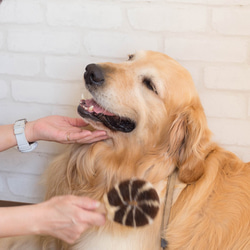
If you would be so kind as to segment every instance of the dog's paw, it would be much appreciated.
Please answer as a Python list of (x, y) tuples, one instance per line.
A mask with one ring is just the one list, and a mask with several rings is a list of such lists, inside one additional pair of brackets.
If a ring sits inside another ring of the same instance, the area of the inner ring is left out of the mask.
[(117, 185), (113, 188), (104, 196), (104, 200), (107, 212), (107, 216), (109, 219), (126, 226), (134, 227), (138, 227), (147, 225), (152, 223), (158, 212), (160, 204), (158, 195), (152, 184), (143, 180), (135, 179), (124, 181)]

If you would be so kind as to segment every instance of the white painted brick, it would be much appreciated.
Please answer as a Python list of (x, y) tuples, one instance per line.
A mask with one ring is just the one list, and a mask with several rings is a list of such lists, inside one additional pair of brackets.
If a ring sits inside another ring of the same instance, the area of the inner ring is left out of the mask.
[(78, 26), (90, 28), (98, 28), (102, 29), (113, 28), (117, 28), (121, 27), (122, 23), (122, 14), (120, 6), (114, 3), (113, 5), (108, 4), (104, 4), (101, 2), (97, 4), (95, 3), (78, 2), (70, 1), (65, 2), (60, 2), (60, 4), (57, 2), (49, 2), (47, 8), (48, 9), (47, 14), (47, 20), (50, 25), (63, 25)]
[(56, 84), (51, 82), (25, 81), (20, 80), (12, 81), (12, 94), (15, 101), (25, 102), (29, 102), (51, 104), (68, 105), (72, 105), (76, 106), (79, 102), (81, 94), (81, 87), (77, 84)]
[(47, 164), (46, 166), (50, 165), (49, 164), (49, 162), (51, 162), (55, 156), (61, 153), (65, 150), (67, 146), (66, 145), (54, 142), (39, 141), (38, 144), (38, 146), (35, 151), (36, 153), (40, 153), (47, 154), (46, 158)]
[(218, 117), (237, 118), (245, 118), (247, 114), (247, 100), (244, 96), (237, 94), (232, 93), (210, 92), (205, 92), (207, 93), (200, 94), (200, 96), (206, 115), (212, 117)]
[(43, 20), (43, 13), (42, 8), (39, 2), (38, 1), (26, 0), (18, 1), (20, 0), (10, 0), (6, 1), (3, 1), (1, 5), (0, 12), (0, 23), (41, 23)]
[(6, 98), (8, 94), (9, 88), (6, 82), (2, 80), (0, 80), (0, 99), (2, 99)]
[(3, 177), (1, 175), (0, 177), (0, 193), (4, 192), (5, 181)]
[[(179, 3), (194, 3), (208, 5), (235, 5), (239, 6), (244, 5), (250, 5), (249, 0), (178, 0)], [(176, 0), (167, 0), (170, 2), (176, 2)]]
[(207, 26), (208, 13), (207, 9), (203, 7), (183, 6), (176, 6), (168, 5), (160, 4), (162, 5), (139, 7), (128, 10), (128, 14), (129, 20), (131, 24), (135, 29), (153, 31), (162, 31), (185, 32), (190, 32), (194, 31), (199, 32), (203, 32), (206, 30)]
[(121, 2), (143, 2), (141, 3), (145, 2), (149, 3), (162, 2), (162, 0), (121, 0)]
[(248, 100), (248, 115), (250, 118), (250, 97)]
[(184, 62), (179, 62), (182, 66), (188, 70), (192, 77), (194, 83), (197, 88), (198, 89), (200, 85), (203, 85), (203, 80), (201, 76), (202, 75), (202, 71), (200, 65), (196, 63), (190, 63), (186, 61), (182, 61)]
[(10, 150), (5, 151), (0, 153), (0, 159), (1, 165), (0, 170), (3, 171), (11, 173), (15, 173), (16, 172), (24, 174), (32, 174), (39, 175), (43, 173), (45, 169), (49, 164), (49, 161), (47, 155), (43, 154), (38, 154), (36, 149), (31, 153), (27, 154), (21, 153), (15, 147)]
[(221, 39), (204, 37), (205, 38), (189, 38), (191, 39), (183, 38), (165, 38), (165, 53), (169, 55), (176, 59), (185, 60), (194, 60), (216, 62), (243, 62), (247, 59), (247, 55), (248, 51), (247, 42), (243, 40), (232, 39), (226, 38)]
[(234, 146), (222, 145), (223, 147), (231, 152), (232, 152), (238, 156), (243, 162), (250, 162), (250, 147), (240, 147)]
[(250, 66), (246, 66), (242, 65), (244, 66), (224, 67), (206, 67), (204, 73), (204, 79), (205, 85), (207, 88), (216, 89), (220, 89), (241, 90), (250, 90)]
[[(77, 110), (77, 107), (75, 106), (53, 106), (51, 110), (52, 114), (54, 115), (58, 115), (74, 117), (79, 117)], [(83, 86), (81, 86), (83, 90), (83, 91), (80, 92), (82, 93), (84, 92), (84, 90)], [(77, 105), (78, 107), (78, 102)]]
[(65, 80), (82, 80), (85, 67), (88, 63), (86, 60), (69, 57), (63, 57), (65, 58), (59, 57), (47, 57), (45, 60), (45, 69), (46, 75), (47, 75), (52, 78), (60, 79)]
[[(51, 115), (54, 108), (50, 105), (43, 105), (45, 104), (40, 105), (38, 104), (32, 103), (32, 105), (29, 103), (24, 103), (8, 102), (10, 103), (5, 102), (0, 104), (0, 114), (5, 114), (4, 116), (0, 117), (0, 125), (3, 124), (12, 124), (17, 120), (23, 118), (25, 118), (29, 121), (35, 120), (42, 117), (46, 116)], [(6, 111), (8, 111), (8, 114), (6, 114)], [(28, 92), (28, 89), (25, 90)]]
[(216, 142), (227, 145), (242, 146), (250, 146), (250, 135), (249, 131), (250, 127), (250, 121), (225, 119), (213, 118), (208, 118), (208, 123), (211, 130), (214, 134), (214, 139), (215, 137)]
[(217, 31), (224, 34), (239, 35), (250, 35), (250, 23), (249, 18), (250, 14), (250, 10), (248, 9), (245, 10), (241, 8), (242, 9), (217, 9), (213, 10), (212, 17), (212, 25), (216, 31)]
[(156, 36), (148, 35), (150, 36), (144, 35), (134, 35), (127, 33), (118, 33), (90, 32), (85, 38), (85, 45), (87, 50), (90, 55), (95, 56), (107, 57), (118, 58), (125, 58), (127, 55), (139, 50), (158, 50), (159, 48), (158, 42), (160, 42)]
[(77, 54), (80, 50), (80, 39), (79, 35), (73, 32), (62, 32), (40, 31), (33, 31), (32, 32), (28, 31), (10, 31), (8, 35), (8, 48), (13, 51), (39, 52), (43, 53), (46, 52), (58, 54)]
[(23, 175), (15, 176), (16, 175), (8, 177), (7, 181), (9, 189), (15, 196), (19, 196), (25, 198), (34, 198), (38, 199), (43, 197), (44, 195), (44, 191), (42, 187), (39, 183), (40, 182), (40, 178), (39, 176), (31, 175)]
[(1, 31), (0, 33), (0, 50), (3, 46), (4, 42), (4, 35)]
[(40, 62), (39, 58), (31, 56), (26, 55), (22, 55), (12, 54), (2, 53), (4, 54), (0, 54), (0, 73), (3, 74), (19, 75), (24, 76), (34, 76), (40, 72)]

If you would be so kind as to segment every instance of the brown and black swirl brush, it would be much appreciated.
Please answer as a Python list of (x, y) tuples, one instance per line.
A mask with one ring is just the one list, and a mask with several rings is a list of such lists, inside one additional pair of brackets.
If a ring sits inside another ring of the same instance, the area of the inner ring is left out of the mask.
[(147, 225), (152, 223), (157, 214), (159, 210), (160, 203), (158, 195), (152, 184), (143, 180), (132, 178), (132, 179), (124, 181), (119, 184), (115, 185), (104, 197), (104, 202), (108, 219), (129, 227), (139, 227)]

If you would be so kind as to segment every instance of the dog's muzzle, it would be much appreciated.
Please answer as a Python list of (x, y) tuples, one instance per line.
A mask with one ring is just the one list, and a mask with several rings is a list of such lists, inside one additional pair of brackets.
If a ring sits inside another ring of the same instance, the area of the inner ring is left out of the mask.
[(84, 75), (85, 83), (87, 88), (94, 97), (94, 98), (87, 100), (81, 100), (80, 104), (78, 107), (78, 111), (79, 115), (86, 119), (90, 119), (96, 122), (101, 122), (105, 126), (110, 129), (114, 131), (118, 131), (128, 133), (134, 130), (137, 124), (129, 118), (120, 116), (111, 112), (104, 107), (103, 107), (98, 103), (98, 99), (96, 95), (97, 90), (101, 92), (100, 87), (104, 86), (105, 80), (104, 73), (102, 69), (99, 65), (95, 64), (89, 64), (86, 68)]

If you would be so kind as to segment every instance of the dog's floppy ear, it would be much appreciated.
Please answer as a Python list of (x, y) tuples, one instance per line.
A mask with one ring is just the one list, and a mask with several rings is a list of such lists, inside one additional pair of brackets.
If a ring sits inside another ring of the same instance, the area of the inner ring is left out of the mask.
[(186, 183), (191, 183), (196, 181), (203, 175), (204, 169), (204, 161), (206, 156), (205, 152), (210, 138), (210, 132), (207, 127), (206, 118), (203, 109), (201, 105), (195, 106), (190, 106), (186, 108), (180, 112), (176, 114), (168, 135), (168, 151), (169, 155), (173, 158), (174, 162), (179, 169), (179, 179)]

